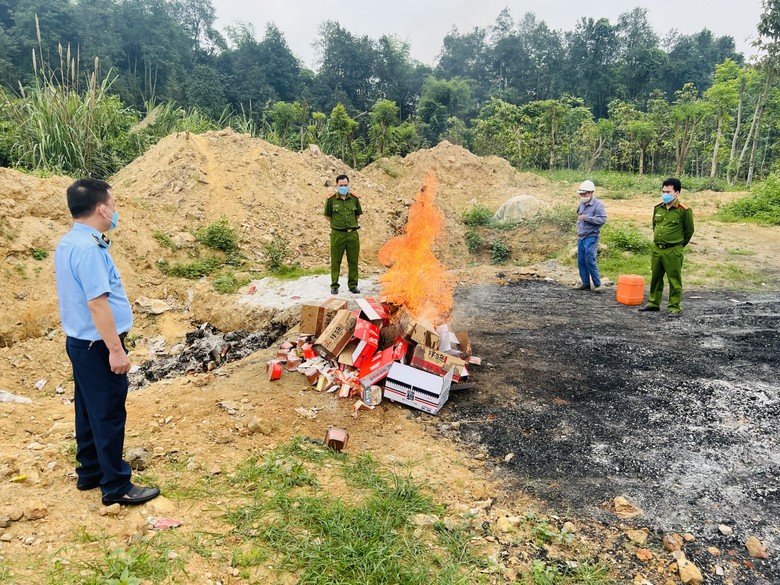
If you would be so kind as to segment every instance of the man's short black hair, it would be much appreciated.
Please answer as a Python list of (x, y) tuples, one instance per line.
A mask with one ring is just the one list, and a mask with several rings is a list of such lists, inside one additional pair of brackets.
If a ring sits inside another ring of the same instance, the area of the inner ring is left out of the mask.
[(662, 186), (669, 186), (673, 187), (675, 193), (681, 193), (681, 184), (680, 180), (676, 178), (671, 177), (663, 181)]
[(67, 202), (72, 218), (76, 219), (91, 215), (99, 204), (107, 203), (109, 196), (109, 191), (112, 187), (106, 182), (101, 180), (88, 178), (84, 178), (76, 181), (67, 188)]
[(349, 178), (347, 175), (343, 174), (342, 174), (338, 176), (337, 175), (336, 182), (338, 185), (338, 182), (344, 179), (346, 179), (349, 184)]

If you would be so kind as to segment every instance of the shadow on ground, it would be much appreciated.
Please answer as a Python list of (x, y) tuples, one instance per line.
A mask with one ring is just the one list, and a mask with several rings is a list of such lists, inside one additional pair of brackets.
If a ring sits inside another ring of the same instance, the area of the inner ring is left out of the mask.
[[(457, 432), (461, 441), (482, 445), (495, 459), (500, 472), (516, 485), (573, 514), (617, 521), (602, 504), (625, 494), (646, 512), (634, 525), (651, 527), (658, 533), (691, 532), (697, 539), (685, 552), (703, 571), (707, 583), (724, 583), (710, 572), (715, 564), (730, 565), (734, 583), (779, 584), (780, 521), (780, 295), (685, 291), (683, 318), (673, 320), (664, 313), (643, 313), (616, 303), (614, 289), (603, 294), (576, 291), (546, 282), (526, 281), (513, 284), (464, 288), (457, 293), (455, 321), (467, 329), (484, 365), (473, 373), (478, 389), (454, 394), (443, 418), (461, 421)], [(748, 536), (757, 536), (770, 549), (770, 560), (749, 559), (743, 543)], [(715, 558), (706, 550), (709, 545), (722, 549), (725, 558)], [(720, 534), (720, 523), (734, 528), (731, 537)]]

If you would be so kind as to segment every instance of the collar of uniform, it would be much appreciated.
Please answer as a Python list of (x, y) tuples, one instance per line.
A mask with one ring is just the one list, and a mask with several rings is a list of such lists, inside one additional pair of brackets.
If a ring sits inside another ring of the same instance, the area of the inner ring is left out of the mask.
[(108, 248), (110, 245), (110, 239), (99, 231), (83, 223), (75, 222), (72, 227), (74, 231), (87, 233), (94, 239), (98, 246), (104, 248)]

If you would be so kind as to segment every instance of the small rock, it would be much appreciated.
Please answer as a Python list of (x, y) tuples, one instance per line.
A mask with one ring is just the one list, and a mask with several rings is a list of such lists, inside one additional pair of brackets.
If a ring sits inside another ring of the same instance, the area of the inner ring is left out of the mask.
[(120, 514), (121, 510), (121, 505), (118, 503), (114, 503), (106, 507), (106, 515), (111, 516), (117, 516)]
[(6, 528), (10, 526), (11, 522), (10, 518), (8, 517), (0, 517), (0, 528)]
[(643, 513), (641, 509), (623, 496), (617, 496), (614, 500), (615, 514), (620, 517), (625, 519), (634, 518), (642, 515)]
[(412, 521), (415, 525), (420, 526), (427, 526), (435, 524), (439, 520), (437, 516), (433, 515), (425, 514), (417, 514), (412, 517)]
[(504, 460), (505, 462), (509, 462), (514, 457), (514, 453), (507, 453), (509, 454), (505, 455)]
[(647, 540), (648, 536), (648, 529), (633, 529), (631, 530), (627, 530), (625, 534), (628, 537), (630, 541), (641, 546), (645, 544)]
[(149, 452), (144, 448), (134, 448), (126, 450), (125, 459), (133, 470), (140, 471), (145, 470), (148, 466), (150, 461)]
[(725, 536), (729, 536), (733, 534), (733, 528), (727, 525), (723, 524), (719, 524), (718, 527), (719, 531)]
[(34, 536), (29, 536), (25, 538), (24, 537), (23, 543), (26, 545), (33, 545), (35, 541), (36, 540)]
[(159, 496), (151, 501), (146, 505), (149, 511), (152, 515), (159, 516), (166, 516), (176, 512), (176, 506), (174, 502), (163, 496)]
[(686, 543), (690, 543), (695, 541), (695, 536), (691, 533), (685, 533), (681, 536)]
[(646, 563), (652, 559), (654, 555), (651, 551), (645, 548), (638, 548), (635, 553), (636, 557), (641, 561)]
[(721, 551), (717, 547), (711, 546), (707, 548), (707, 550), (711, 555), (715, 557), (719, 557), (721, 555)]
[(502, 516), (497, 519), (495, 524), (496, 530), (503, 533), (507, 533), (513, 531), (514, 527), (510, 524), (506, 516)]
[(717, 576), (724, 576), (725, 572), (723, 568), (721, 566), (717, 565), (714, 566), (714, 571)]
[(562, 530), (572, 534), (574, 534), (577, 532), (577, 528), (572, 522), (568, 521), (563, 524), (562, 529)]
[(11, 542), (13, 538), (13, 534), (11, 533), (3, 533), (0, 537), (0, 542)]
[(768, 552), (766, 548), (760, 540), (754, 536), (750, 536), (746, 541), (745, 545), (751, 557), (756, 558), (767, 559), (769, 556)]
[(43, 450), (46, 446), (38, 442), (34, 442), (29, 444), (26, 447), (26, 449), (31, 450)]
[(683, 543), (683, 538), (679, 534), (673, 533), (675, 534), (665, 535), (663, 539), (663, 544), (666, 549), (671, 552), (681, 550)]
[(455, 430), (459, 430), (461, 426), (461, 422), (457, 421), (450, 424), (450, 429)]
[(16, 522), (22, 519), (24, 515), (24, 510), (20, 508), (16, 508), (8, 512), (8, 516), (12, 522)]
[(36, 501), (29, 503), (24, 512), (24, 516), (26, 520), (31, 521), (37, 520), (42, 518), (47, 517), (49, 512), (46, 504), (41, 501)]
[(701, 571), (691, 562), (683, 557), (677, 560), (679, 576), (683, 584), (688, 585), (701, 585), (703, 578)]

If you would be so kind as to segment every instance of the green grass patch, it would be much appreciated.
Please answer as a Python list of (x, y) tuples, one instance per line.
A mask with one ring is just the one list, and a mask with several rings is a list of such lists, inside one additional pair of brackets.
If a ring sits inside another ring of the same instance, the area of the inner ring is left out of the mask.
[(780, 175), (773, 173), (767, 179), (757, 186), (751, 194), (725, 205), (716, 215), (717, 219), (724, 221), (752, 221), (763, 224), (780, 225)]
[(573, 232), (576, 226), (577, 218), (576, 207), (569, 205), (558, 205), (550, 207), (543, 207), (538, 212), (523, 220), (522, 225), (526, 226), (531, 229), (538, 229), (544, 225), (548, 224), (552, 224), (556, 226), (565, 233)]
[(238, 289), (246, 284), (250, 281), (250, 277), (236, 277), (235, 273), (231, 270), (226, 270), (214, 278), (212, 285), (215, 290), (223, 294), (230, 294), (235, 293)]
[[(354, 457), (338, 454), (299, 438), (263, 456), (249, 459), (231, 475), (230, 481), (235, 487), (252, 494), (251, 502), (232, 508), (224, 516), (234, 527), (235, 536), (249, 539), (253, 544), (236, 551), (234, 561), (238, 566), (247, 567), (261, 563), (273, 567), (279, 575), (294, 574), (300, 582), (315, 584), (338, 583), (383, 584), (475, 583), (480, 580), (477, 572), (485, 562), (470, 553), (469, 535), (437, 525), (421, 530), (412, 520), (415, 514), (439, 514), (443, 510), (435, 505), (425, 486), (387, 470), (367, 454)], [(315, 472), (325, 467), (332, 476), (327, 483), (322, 483)], [(340, 484), (339, 495), (329, 493), (327, 488)]]
[(177, 246), (173, 242), (168, 234), (160, 230), (154, 230), (152, 233), (152, 237), (159, 243), (164, 247), (168, 248), (176, 252)]
[(198, 241), (207, 246), (213, 249), (220, 250), (230, 255), (238, 249), (238, 235), (230, 225), (227, 219), (223, 217), (219, 220), (197, 229), (193, 234)]
[(601, 229), (601, 240), (610, 250), (643, 254), (650, 251), (652, 247), (652, 241), (647, 237), (638, 229), (632, 225), (624, 223), (608, 223)]
[(45, 259), (49, 256), (49, 250), (42, 248), (34, 248), (31, 254), (33, 258), (38, 261), (41, 261)]
[(493, 217), (494, 213), (486, 207), (481, 205), (476, 205), (462, 214), (462, 220), (464, 224), (470, 227), (487, 226), (491, 225), (493, 222)]
[(171, 263), (164, 259), (157, 261), (158, 268), (164, 275), (193, 279), (201, 278), (214, 272), (220, 268), (223, 263), (219, 259), (211, 257), (212, 258), (198, 259), (187, 262), (175, 262)]
[(765, 273), (758, 271), (751, 271), (734, 262), (723, 262), (715, 264), (702, 264), (694, 261), (688, 262), (687, 257), (683, 269), (683, 284), (695, 286), (721, 287), (749, 292), (764, 289), (769, 282)]
[(743, 249), (735, 248), (733, 249), (727, 249), (728, 254), (736, 256), (754, 256), (758, 254), (755, 251)]

